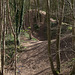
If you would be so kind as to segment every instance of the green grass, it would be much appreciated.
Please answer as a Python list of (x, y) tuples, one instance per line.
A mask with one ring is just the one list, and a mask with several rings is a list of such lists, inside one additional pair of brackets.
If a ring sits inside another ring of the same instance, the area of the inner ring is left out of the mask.
[(37, 39), (36, 38), (32, 38), (33, 41), (37, 41)]

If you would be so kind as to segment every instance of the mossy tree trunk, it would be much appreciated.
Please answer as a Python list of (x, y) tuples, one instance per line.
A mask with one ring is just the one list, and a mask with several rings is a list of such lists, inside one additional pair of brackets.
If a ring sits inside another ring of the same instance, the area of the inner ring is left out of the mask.
[[(14, 0), (14, 12), (16, 13), (15, 18), (16, 30), (16, 37), (17, 45), (20, 45), (20, 32), (23, 22), (23, 18), (24, 14), (23, 16), (24, 12), (24, 8), (25, 0), (20, 0), (22, 1), (18, 0), (18, 2), (15, 1), (17, 0)], [(19, 7), (18, 3), (19, 1), (21, 5)]]
[(24, 14), (24, 9), (25, 1), (27, 0), (22, 0), (21, 10), (20, 15), (20, 25), (18, 30), (19, 40), (19, 46), (20, 44), (20, 38), (21, 28), (23, 24), (23, 20)]

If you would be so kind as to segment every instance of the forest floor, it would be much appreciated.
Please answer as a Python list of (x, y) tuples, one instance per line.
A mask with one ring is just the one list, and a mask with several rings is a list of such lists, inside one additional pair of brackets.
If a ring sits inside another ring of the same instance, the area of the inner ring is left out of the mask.
[[(17, 59), (17, 75), (52, 75), (50, 64), (48, 56), (47, 45), (47, 41), (30, 40), (29, 40), (23, 36), (21, 38), (21, 43), (22, 41), (21, 46), (22, 47), (19, 51), (17, 57), (18, 61)], [(72, 49), (72, 41), (70, 35), (67, 36), (61, 39), (61, 45), (60, 43), (61, 47), (61, 71), (62, 75), (69, 75), (72, 68), (72, 66), (74, 62), (75, 53)], [(55, 51), (56, 47), (56, 40), (52, 40), (51, 43), (51, 45), (52, 55), (55, 67), (56, 67), (55, 58), (56, 60), (56, 49)], [(9, 74), (5, 73), (5, 75), (13, 75), (15, 74), (11, 71), (9, 72), (7, 73)]]

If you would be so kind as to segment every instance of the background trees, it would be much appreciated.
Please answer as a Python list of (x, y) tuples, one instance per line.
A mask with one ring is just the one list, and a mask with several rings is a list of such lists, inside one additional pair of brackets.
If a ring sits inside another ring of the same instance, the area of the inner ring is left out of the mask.
[[(8, 64), (8, 61), (5, 60), (11, 60), (12, 64), (11, 66), (13, 67), (14, 66), (15, 75), (18, 73), (16, 73), (17, 63), (17, 55), (21, 46), (20, 43), (20, 37), (24, 37), (22, 36), (28, 33), (28, 35), (30, 40), (34, 38), (34, 37), (40, 40), (40, 37), (43, 41), (47, 40), (46, 41), (48, 40), (48, 53), (51, 66), (52, 71), (54, 75), (59, 75), (61, 72), (61, 53), (64, 53), (60, 51), (61, 47), (60, 43), (62, 38), (64, 38), (64, 36), (72, 33), (72, 38), (73, 52), (75, 49), (75, 4), (74, 0), (6, 0), (0, 0), (0, 42), (1, 58), (1, 71), (2, 75), (4, 75), (4, 65)], [(50, 44), (52, 44), (51, 40), (56, 40), (56, 44), (55, 49), (56, 47), (54, 54), (55, 52), (56, 61), (53, 60), (52, 51), (51, 47), (54, 47)], [(9, 43), (10, 43), (9, 45), (11, 48), (7, 50), (7, 48), (10, 48), (6, 45)], [(74, 73), (75, 65), (74, 66), (71, 74)], [(12, 42), (14, 46), (13, 48), (11, 47), (11, 43), (9, 42)], [(56, 65), (58, 66), (55, 66), (54, 62), (56, 62)], [(11, 50), (12, 48), (14, 50)]]
[(48, 42), (48, 46), (49, 58), (51, 66), (52, 71), (54, 75), (58, 75), (54, 68), (53, 62), (51, 54), (51, 31), (50, 18), (50, 12), (49, 1), (47, 0), (46, 5), (47, 5), (46, 9), (47, 21), (47, 32)]
[(58, 8), (57, 6), (58, 9), (57, 10), (58, 14), (57, 12), (58, 18), (57, 16), (58, 21), (58, 25), (57, 36), (57, 44), (56, 42), (57, 49), (56, 47), (57, 53), (56, 51), (57, 55), (56, 57), (57, 61), (56, 59), (57, 63), (57, 69), (59, 73), (60, 71), (60, 39), (61, 31), (61, 27), (63, 19), (64, 13), (63, 15), (64, 11), (64, 5), (65, 1), (63, 0), (57, 2), (61, 4), (58, 4)]

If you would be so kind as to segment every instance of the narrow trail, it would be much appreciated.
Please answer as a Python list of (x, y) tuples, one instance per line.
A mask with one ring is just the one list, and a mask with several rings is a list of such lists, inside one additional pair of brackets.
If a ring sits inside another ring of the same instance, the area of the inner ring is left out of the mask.
[[(48, 47), (46, 47), (47, 43), (46, 41), (42, 42), (44, 41), (32, 41), (32, 40), (28, 42), (28, 39), (26, 43), (22, 43), (21, 45), (25, 47), (27, 47), (23, 50), (22, 51), (20, 54), (19, 59), (20, 60), (17, 66), (18, 66), (18, 74), (21, 73), (21, 75), (50, 75), (53, 73), (50, 72), (50, 64), (49, 62), (48, 55), (47, 53), (48, 53), (46, 48)], [(51, 74), (49, 74), (49, 72), (51, 73)]]
[[(51, 71), (50, 63), (49, 61), (48, 54), (47, 45), (47, 41), (38, 41), (28, 40), (27, 38), (23, 37), (21, 39), (22, 42), (21, 45), (23, 48), (21, 48), (17, 56), (18, 56), (18, 58), (17, 62), (18, 60), (17, 65), (17, 75), (53, 75)], [(69, 75), (69, 73), (71, 69), (70, 67), (73, 65), (67, 64), (68, 61), (69, 63), (70, 58), (71, 58), (75, 57), (75, 53), (73, 52), (72, 51), (72, 42), (71, 37), (69, 37), (70, 35), (66, 37), (61, 39), (61, 70), (63, 74), (64, 75)], [(56, 53), (56, 41), (54, 40), (50, 41), (53, 43), (51, 45), (52, 55), (54, 62), (55, 68), (56, 66), (55, 60), (56, 58), (55, 59)], [(15, 75), (11, 73), (8, 73), (10, 74), (6, 74), (9, 75)]]

